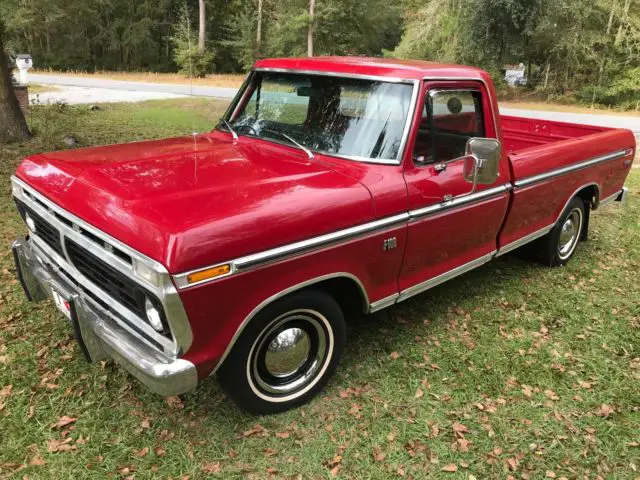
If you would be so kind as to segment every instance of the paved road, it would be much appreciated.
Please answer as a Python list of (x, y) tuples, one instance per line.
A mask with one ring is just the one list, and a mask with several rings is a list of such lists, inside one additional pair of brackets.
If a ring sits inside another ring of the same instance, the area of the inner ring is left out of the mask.
[(195, 86), (176, 84), (167, 84), (123, 81), (94, 78), (33, 74), (29, 74), (29, 82), (36, 84), (47, 84), (82, 87), (89, 87), (105, 89), (114, 89), (124, 91), (138, 91), (200, 96), (212, 97), (226, 99), (232, 99), (236, 92), (236, 88), (209, 87)]
[[(48, 84), (107, 89), (114, 89), (124, 91), (151, 92), (182, 95), (188, 95), (212, 97), (224, 99), (232, 99), (237, 89), (232, 88), (193, 86), (188, 85), (133, 82), (93, 78), (34, 74), (30, 74), (29, 79), (32, 83), (41, 84)], [(616, 128), (627, 128), (632, 130), (640, 136), (640, 116), (619, 116), (562, 112), (500, 108), (503, 114), (568, 122), (611, 127)], [(101, 101), (97, 97), (96, 102)]]

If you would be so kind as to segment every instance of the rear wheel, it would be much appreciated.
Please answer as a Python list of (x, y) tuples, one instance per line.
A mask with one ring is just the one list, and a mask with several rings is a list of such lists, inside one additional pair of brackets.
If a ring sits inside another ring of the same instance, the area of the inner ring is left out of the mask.
[(550, 266), (562, 266), (566, 264), (573, 255), (580, 240), (583, 236), (583, 230), (586, 226), (585, 203), (581, 198), (575, 197), (569, 204), (552, 230), (545, 236), (539, 240), (536, 246), (538, 254), (544, 263)]
[(345, 343), (345, 323), (341, 309), (332, 297), (322, 291), (305, 291), (290, 295), (268, 306), (255, 317), (242, 333), (221, 367), (218, 375), (221, 385), (239, 406), (252, 413), (261, 414), (281, 412), (306, 403), (322, 389), (336, 369)]

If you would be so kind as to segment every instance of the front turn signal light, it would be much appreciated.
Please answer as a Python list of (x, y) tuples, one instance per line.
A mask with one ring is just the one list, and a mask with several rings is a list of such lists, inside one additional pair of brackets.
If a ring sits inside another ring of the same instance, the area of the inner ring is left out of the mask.
[(225, 264), (217, 266), (194, 272), (187, 275), (187, 284), (193, 284), (212, 279), (229, 274), (231, 271), (231, 264)]

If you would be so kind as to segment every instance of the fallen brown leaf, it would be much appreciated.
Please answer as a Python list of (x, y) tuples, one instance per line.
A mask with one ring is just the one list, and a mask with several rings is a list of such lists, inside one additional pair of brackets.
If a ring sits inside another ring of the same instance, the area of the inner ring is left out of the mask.
[(452, 426), (453, 430), (458, 433), (464, 433), (468, 432), (468, 428), (464, 425), (458, 422), (454, 422), (454, 423)]
[(443, 466), (441, 470), (445, 472), (453, 473), (458, 471), (458, 466), (454, 464), (450, 464)]
[(150, 449), (147, 447), (145, 447), (139, 450), (134, 450), (133, 455), (134, 456), (140, 458), (144, 457), (145, 456), (149, 453)]
[(285, 439), (289, 438), (290, 434), (289, 432), (285, 431), (281, 432), (277, 432), (275, 435), (276, 437), (281, 439)]
[(221, 466), (219, 462), (209, 462), (202, 465), (202, 471), (206, 473), (218, 473), (222, 470)]
[(35, 407), (34, 405), (30, 405), (28, 409), (28, 412), (26, 416), (25, 417), (25, 422), (29, 420), (34, 416), (35, 412)]
[(184, 404), (181, 399), (177, 396), (170, 396), (165, 399), (165, 400), (169, 407), (174, 408), (182, 409), (184, 408)]
[(519, 466), (519, 461), (515, 458), (513, 457), (509, 457), (511, 458), (507, 458), (505, 461), (509, 469), (509, 470), (513, 471), (517, 470), (518, 464)]
[(596, 413), (598, 416), (603, 417), (607, 417), (610, 415), (615, 412), (614, 408), (611, 406), (607, 404), (602, 404)]
[(544, 391), (545, 396), (551, 400), (559, 400), (559, 396), (552, 390), (548, 389)]
[(424, 395), (424, 393), (422, 389), (420, 388), (418, 388), (415, 394), (415, 398), (418, 399), (423, 397)]
[(46, 461), (40, 457), (38, 456), (36, 457), (34, 457), (29, 463), (29, 465), (36, 466), (41, 466), (46, 464)]
[(382, 451), (380, 447), (374, 447), (373, 450), (373, 457), (376, 462), (380, 462), (384, 460), (386, 456)]
[(78, 448), (69, 444), (73, 441), (71, 437), (68, 437), (64, 439), (51, 439), (47, 440), (47, 451), (51, 453), (71, 450)]
[(237, 439), (254, 436), (264, 436), (267, 434), (267, 430), (259, 424), (255, 424), (254, 427), (241, 433), (236, 436), (236, 440)]
[(51, 428), (55, 429), (59, 429), (68, 425), (75, 422), (78, 419), (74, 417), (63, 416), (61, 417), (60, 417), (56, 423), (51, 425)]
[(465, 452), (467, 452), (469, 450), (469, 446), (472, 442), (466, 439), (462, 438), (459, 438), (456, 440), (460, 448), (460, 451)]
[(361, 414), (360, 413), (361, 409), (362, 411), (362, 407), (359, 405), (353, 402), (351, 407), (347, 412), (347, 413), (356, 417), (357, 418), (359, 418)]
[(393, 360), (397, 360), (399, 358), (400, 354), (396, 351), (395, 351), (390, 354), (390, 358)]

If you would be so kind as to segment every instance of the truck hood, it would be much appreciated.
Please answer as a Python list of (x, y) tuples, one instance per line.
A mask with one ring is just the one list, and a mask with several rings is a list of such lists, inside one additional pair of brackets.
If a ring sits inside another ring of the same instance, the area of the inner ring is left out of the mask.
[(319, 160), (308, 160), (303, 152), (270, 142), (242, 137), (234, 143), (223, 134), (216, 132), (210, 134), (39, 154), (28, 157), (21, 164), (16, 175), (58, 205), (138, 251), (164, 264), (171, 273), (178, 273), (243, 256), (373, 220), (373, 205), (369, 191), (355, 179), (338, 173)]

